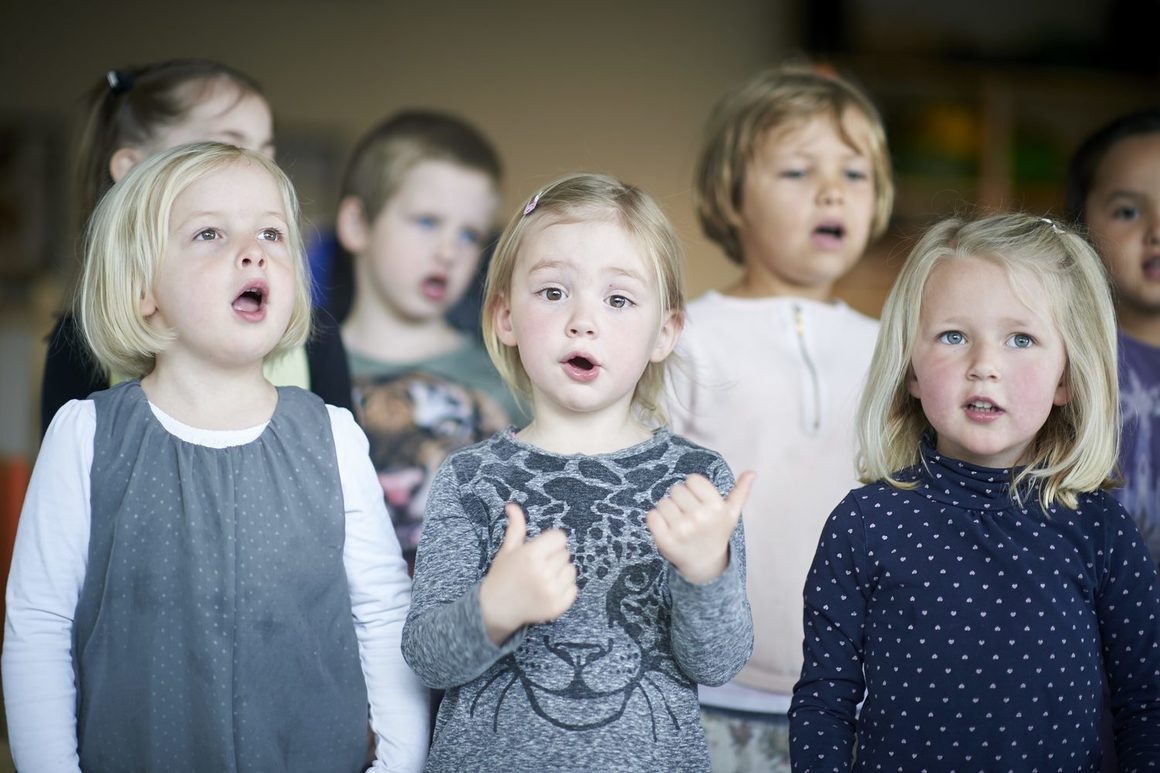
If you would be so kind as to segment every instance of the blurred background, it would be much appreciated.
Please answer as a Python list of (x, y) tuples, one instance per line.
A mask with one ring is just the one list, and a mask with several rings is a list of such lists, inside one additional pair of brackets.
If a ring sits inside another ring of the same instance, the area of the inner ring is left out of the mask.
[(788, 58), (808, 58), (831, 67), (865, 87), (883, 111), (897, 177), (898, 196), (892, 228), (838, 288), (850, 305), (875, 316), (909, 245), (924, 225), (948, 214), (1009, 207), (1061, 216), (1065, 162), (1081, 137), (1120, 112), (1160, 103), (1160, 0), (974, 0), (966, 4), (908, 0), (663, 0), (559, 2), (448, 0), (409, 3), (381, 0), (220, 0), (91, 3), (46, 1), (6, 10), (0, 29), (0, 493), (0, 567), (4, 572), (27, 475), (37, 450), (39, 385), (46, 336), (69, 291), (77, 263), (72, 195), (73, 151), (83, 92), (111, 68), (180, 56), (210, 57), (232, 65), (260, 80), (275, 111), (278, 157), (299, 187), (306, 215), (316, 229), (329, 229), (345, 158), (361, 132), (396, 109), (418, 106), (450, 110), (477, 124), (496, 143), (505, 164), (504, 216), (543, 183), (567, 170), (608, 171), (656, 195), (686, 241), (689, 297), (731, 281), (737, 269), (700, 235), (693, 213), (690, 180), (704, 122), (718, 96), (758, 69)]

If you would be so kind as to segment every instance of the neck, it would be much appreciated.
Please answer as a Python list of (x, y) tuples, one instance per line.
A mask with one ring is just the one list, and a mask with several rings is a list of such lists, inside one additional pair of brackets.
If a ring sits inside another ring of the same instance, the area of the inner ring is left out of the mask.
[(799, 285), (787, 282), (767, 272), (757, 270), (747, 266), (742, 276), (733, 284), (728, 286), (721, 291), (724, 295), (740, 298), (795, 297), (825, 302), (834, 301), (833, 283), (825, 283), (814, 285)]
[(405, 319), (379, 303), (369, 303), (362, 299), (357, 299), (342, 326), (343, 343), (349, 351), (382, 362), (402, 363), (411, 362), (453, 352), (463, 345), (463, 335), (440, 316), (417, 320)]
[(648, 440), (653, 433), (633, 417), (630, 402), (622, 406), (593, 413), (567, 413), (560, 411), (545, 410), (533, 402), (533, 420), (516, 435), (517, 439), (552, 453), (594, 455), (616, 452)]
[(245, 429), (259, 425), (269, 420), (277, 403), (277, 391), (263, 375), (260, 362), (254, 367), (231, 369), (212, 369), (202, 365), (195, 369), (185, 368), (160, 356), (153, 371), (141, 380), (141, 386), (149, 401), (167, 414), (185, 424), (202, 429), (215, 430)]
[(1117, 309), (1117, 321), (1120, 329), (1135, 339), (1155, 347), (1160, 347), (1160, 314), (1149, 310), (1141, 310), (1121, 304)]

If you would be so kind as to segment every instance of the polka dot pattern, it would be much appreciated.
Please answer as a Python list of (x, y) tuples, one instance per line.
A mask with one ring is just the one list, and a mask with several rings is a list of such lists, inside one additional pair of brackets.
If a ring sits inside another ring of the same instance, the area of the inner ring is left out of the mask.
[(852, 492), (829, 517), (805, 586), (805, 664), (791, 707), (791, 745), (794, 770), (849, 770), (856, 738), (856, 771), (1098, 771), (1101, 763), (1099, 720), (1105, 666), (1121, 734), (1117, 750), (1123, 769), (1160, 769), (1160, 596), (1155, 571), (1134, 525), (1119, 505), (1103, 492), (1083, 495), (1076, 511), (1056, 506), (1044, 512), (1033, 496), (1015, 500), (1010, 490), (1011, 471), (981, 468), (943, 457), (927, 447), (923, 466), (904, 475), (918, 484), (912, 491), (877, 483)]

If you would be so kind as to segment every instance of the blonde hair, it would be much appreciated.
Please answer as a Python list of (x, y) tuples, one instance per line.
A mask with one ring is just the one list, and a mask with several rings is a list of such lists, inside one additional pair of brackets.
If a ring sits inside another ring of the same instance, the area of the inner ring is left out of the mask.
[[(529, 235), (550, 224), (566, 222), (610, 221), (617, 224), (638, 244), (650, 263), (661, 300), (663, 318), (674, 311), (679, 324), (683, 322), (685, 305), (683, 290), (683, 250), (673, 227), (655, 200), (643, 190), (606, 175), (590, 173), (573, 173), (560, 178), (541, 189), (525, 207), (523, 203), (502, 232), (488, 268), (482, 313), (482, 335), (487, 350), (498, 371), (516, 395), (526, 401), (531, 396), (531, 383), (519, 357), (518, 348), (505, 345), (496, 334), (495, 317), (499, 304), (510, 295), (512, 280), (520, 250)], [(634, 391), (633, 404), (642, 417), (664, 423), (665, 417), (660, 401), (665, 379), (666, 362), (649, 362)]]
[(916, 485), (898, 480), (895, 473), (919, 463), (922, 436), (931, 429), (918, 399), (911, 396), (908, 389), (913, 347), (918, 328), (923, 290), (933, 269), (942, 262), (970, 257), (993, 261), (1007, 272), (1017, 293), (1027, 294), (1026, 279), (1040, 282), (1039, 295), (1050, 300), (1053, 319), (1062, 336), (1067, 356), (1063, 379), (1069, 402), (1054, 407), (1029, 449), (1029, 458), (1012, 483), (1016, 498), (1036, 488), (1045, 510), (1056, 500), (1075, 509), (1078, 493), (1109, 486), (1118, 451), (1119, 415), (1115, 321), (1108, 281), (1097, 255), (1083, 238), (1044, 218), (1021, 214), (1000, 214), (969, 222), (952, 217), (933, 226), (913, 249), (886, 302), (866, 388), (858, 411), (859, 472), (864, 482), (883, 480), (902, 489)]
[(744, 263), (736, 226), (748, 169), (764, 139), (775, 129), (797, 126), (817, 116), (829, 116), (843, 140), (871, 161), (875, 194), (871, 238), (878, 238), (887, 228), (893, 206), (894, 186), (884, 127), (877, 109), (865, 93), (849, 81), (837, 75), (826, 74), (807, 64), (790, 63), (759, 73), (720, 100), (707, 123), (702, 150), (697, 163), (694, 181), (695, 206), (704, 234), (719, 245), (733, 262)]
[(100, 200), (90, 221), (86, 234), (84, 266), (77, 307), (84, 336), (102, 368), (134, 379), (148, 374), (154, 367), (156, 357), (175, 337), (174, 331), (154, 329), (141, 314), (141, 301), (149, 290), (166, 251), (171, 210), (177, 197), (192, 183), (233, 164), (248, 163), (264, 169), (278, 185), (287, 225), (286, 239), (295, 264), (296, 284), (291, 318), (280, 342), (266, 357), (275, 357), (305, 342), (310, 332), (310, 283), (300, 229), (298, 200), (291, 182), (275, 163), (256, 153), (223, 143), (204, 142), (179, 146), (149, 158), (137, 165)]

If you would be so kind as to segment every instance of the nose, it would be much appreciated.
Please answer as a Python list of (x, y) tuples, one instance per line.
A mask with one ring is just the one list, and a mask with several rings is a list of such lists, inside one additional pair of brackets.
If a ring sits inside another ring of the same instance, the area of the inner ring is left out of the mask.
[(568, 323), (568, 336), (575, 338), (586, 338), (595, 336), (597, 332), (594, 315), (588, 303), (578, 299), (573, 304)]
[(818, 193), (818, 202), (823, 205), (836, 205), (842, 203), (844, 195), (841, 176), (836, 173), (828, 173), (822, 177), (820, 187)]
[(990, 381), (999, 380), (1000, 374), (997, 364), (995, 354), (992, 348), (986, 345), (975, 345), (972, 349), (968, 367), (967, 376), (969, 380)]
[(254, 266), (261, 268), (265, 267), (266, 259), (265, 252), (261, 241), (257, 239), (252, 239), (246, 244), (245, 244), (239, 254), (239, 263), (241, 267), (246, 268)]

